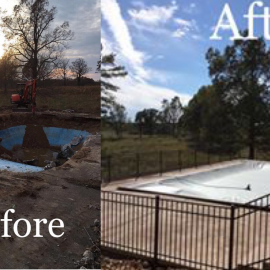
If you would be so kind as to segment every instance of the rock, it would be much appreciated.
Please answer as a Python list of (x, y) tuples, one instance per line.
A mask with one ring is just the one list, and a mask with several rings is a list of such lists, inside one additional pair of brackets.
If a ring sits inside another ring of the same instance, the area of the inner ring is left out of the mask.
[(48, 161), (50, 162), (43, 168), (46, 170), (51, 169), (55, 167), (56, 167), (56, 162), (52, 161)]
[(63, 110), (62, 112), (69, 113), (74, 113), (74, 110), (70, 109), (65, 109), (67, 110)]
[(79, 136), (74, 136), (70, 143), (72, 145), (70, 146), (75, 146), (79, 145), (82, 141), (83, 140), (83, 136), (81, 135)]
[(53, 152), (53, 159), (55, 160), (59, 159), (58, 158), (59, 153), (57, 152)]
[(58, 154), (58, 158), (65, 158), (67, 159), (73, 156), (75, 152), (71, 147), (70, 143), (65, 145), (61, 147), (61, 152)]
[(33, 159), (31, 160), (24, 160), (23, 163), (28, 165), (37, 166), (39, 161), (38, 159)]
[(56, 164), (53, 160), (50, 164), (50, 165), (52, 168), (57, 166), (56, 165)]
[(84, 258), (88, 258), (86, 259), (91, 261), (94, 260), (94, 256), (92, 252), (90, 250), (86, 250), (83, 255)]
[(100, 225), (100, 221), (97, 219), (95, 219), (94, 224), (94, 226), (99, 227)]
[(142, 265), (144, 269), (148, 269), (150, 266), (148, 262), (146, 261), (145, 260), (142, 264)]

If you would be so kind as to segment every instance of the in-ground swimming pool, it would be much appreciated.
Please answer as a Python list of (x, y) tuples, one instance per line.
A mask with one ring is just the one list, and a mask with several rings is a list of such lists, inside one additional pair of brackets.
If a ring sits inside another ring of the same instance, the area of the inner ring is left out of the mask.
[[(45, 160), (53, 160), (54, 153), (59, 152), (62, 146), (70, 143), (74, 137), (81, 137), (79, 148), (90, 133), (86, 131), (53, 127), (46, 127), (39, 125), (21, 125), (1, 130), (0, 131), (0, 171), (3, 170), (15, 172), (37, 172), (42, 171), (45, 165)], [(23, 164), (23, 160), (28, 160), (37, 159), (38, 165), (34, 166)], [(74, 150), (78, 150), (75, 146)]]
[(209, 170), (200, 172), (196, 171), (189, 174), (186, 174), (157, 181), (126, 186), (121, 189), (143, 192), (163, 194), (185, 196), (210, 200), (215, 200), (229, 202), (247, 203), (265, 195), (270, 194), (270, 162), (252, 161), (240, 161), (233, 164), (218, 168), (214, 166)]

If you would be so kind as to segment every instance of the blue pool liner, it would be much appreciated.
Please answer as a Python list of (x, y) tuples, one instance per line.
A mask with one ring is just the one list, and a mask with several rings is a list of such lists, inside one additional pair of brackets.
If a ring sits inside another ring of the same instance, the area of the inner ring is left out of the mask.
[[(76, 136), (83, 136), (81, 143), (83, 143), (87, 136), (91, 135), (89, 132), (85, 131), (70, 129), (59, 128), (53, 127), (43, 127), (43, 129), (51, 146), (61, 146), (70, 143), (72, 139)], [(11, 151), (14, 146), (21, 145), (23, 144), (24, 134), (25, 136), (26, 125), (22, 125), (20, 126), (12, 127), (4, 130), (0, 130), (0, 137), (2, 140), (0, 144), (2, 146), (8, 150)], [(0, 171), (5, 170), (15, 172), (39, 172), (44, 170), (43, 168), (37, 167), (0, 159)]]

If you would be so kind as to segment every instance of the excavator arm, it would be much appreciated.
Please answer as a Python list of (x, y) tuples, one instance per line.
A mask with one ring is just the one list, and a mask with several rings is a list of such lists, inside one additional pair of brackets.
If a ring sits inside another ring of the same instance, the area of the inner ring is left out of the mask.
[(26, 82), (24, 92), (23, 99), (25, 103), (29, 100), (29, 93), (30, 95), (30, 99), (31, 103), (34, 103), (35, 102), (36, 94), (36, 80), (34, 80)]

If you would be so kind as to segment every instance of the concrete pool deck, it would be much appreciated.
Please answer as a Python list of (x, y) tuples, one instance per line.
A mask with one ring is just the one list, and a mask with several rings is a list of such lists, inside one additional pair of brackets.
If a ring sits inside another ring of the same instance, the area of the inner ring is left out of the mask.
[[(137, 186), (151, 184), (177, 177), (182, 177), (210, 172), (216, 169), (224, 169), (243, 164), (244, 160), (236, 160), (201, 167), (165, 173), (162, 177), (155, 175), (134, 179), (135, 178), (114, 182), (103, 186), (102, 203), (101, 219), (102, 221), (101, 240), (105, 248), (117, 250), (144, 257), (153, 257), (155, 224), (156, 217), (154, 203), (155, 195), (160, 195), (159, 226), (158, 238), (160, 245), (158, 249), (159, 259), (171, 263), (199, 269), (228, 269), (230, 242), (230, 230), (231, 204), (223, 205), (216, 203), (206, 203), (202, 201), (169, 194), (154, 192), (143, 193), (133, 188)], [(270, 221), (270, 211), (253, 211), (245, 207), (236, 209), (235, 232), (233, 240), (234, 249), (232, 266), (235, 270), (237, 266), (259, 261), (270, 256), (270, 229), (268, 225)], [(131, 188), (126, 190), (120, 189), (124, 187)], [(266, 187), (265, 194), (270, 193)], [(199, 262), (205, 265), (200, 265)]]

